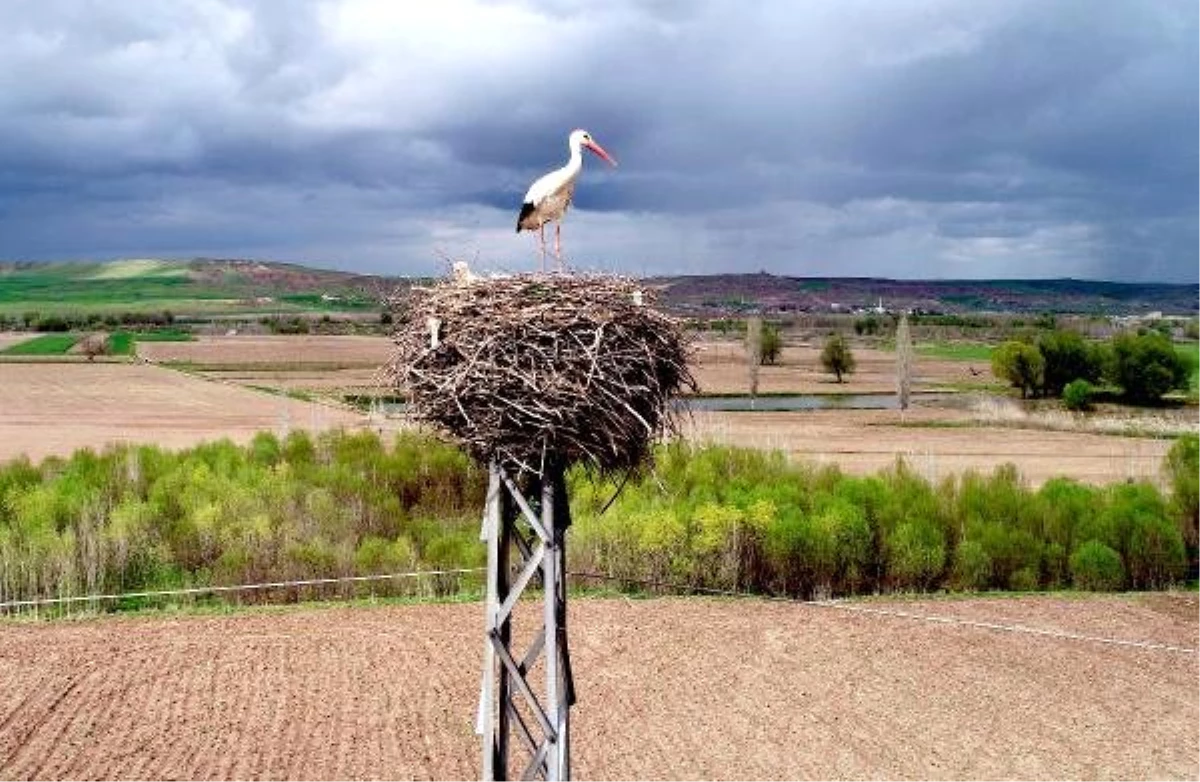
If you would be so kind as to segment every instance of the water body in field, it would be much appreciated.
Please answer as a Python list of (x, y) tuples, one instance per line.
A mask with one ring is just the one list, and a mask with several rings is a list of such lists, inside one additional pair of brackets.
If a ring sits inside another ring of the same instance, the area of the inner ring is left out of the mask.
[(792, 411), (838, 409), (898, 409), (898, 399), (895, 393), (878, 393), (874, 394), (805, 394), (758, 396), (753, 398), (748, 395), (712, 397), (691, 397), (682, 401), (692, 411), (717, 411), (728, 412), (751, 411)]
[[(681, 405), (693, 411), (730, 412), (770, 411), (775, 412), (838, 409), (898, 409), (897, 396), (893, 393), (875, 393), (871, 394), (794, 394), (751, 397), (747, 395), (687, 397), (678, 401)], [(407, 404), (400, 402), (387, 402), (379, 404), (377, 409), (385, 415), (394, 415), (407, 413)]]

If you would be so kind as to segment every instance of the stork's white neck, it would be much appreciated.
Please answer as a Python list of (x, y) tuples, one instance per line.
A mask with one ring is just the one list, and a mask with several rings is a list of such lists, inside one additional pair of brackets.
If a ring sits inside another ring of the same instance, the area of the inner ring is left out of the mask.
[(568, 140), (570, 155), (569, 159), (564, 169), (572, 176), (578, 173), (582, 167), (581, 141), (573, 135)]

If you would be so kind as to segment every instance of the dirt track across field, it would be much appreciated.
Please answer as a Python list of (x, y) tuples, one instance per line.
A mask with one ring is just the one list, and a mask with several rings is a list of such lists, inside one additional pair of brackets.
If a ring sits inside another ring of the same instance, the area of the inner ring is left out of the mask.
[[(799, 604), (701, 599), (574, 599), (571, 639), (579, 696), (573, 719), (574, 774), (581, 779), (759, 778), (772, 779), (851, 778), (1198, 778), (1197, 599), (1191, 594), (1104, 597), (883, 601), (851, 604), (868, 608), (1045, 628), (1130, 641), (1152, 641), (1194, 651), (1117, 645)], [(111, 618), (43, 624), (0, 623), (0, 778), (324, 779), (474, 778), (479, 772), (473, 725), (479, 676), (482, 618), (479, 604), (296, 609), (225, 616)]]

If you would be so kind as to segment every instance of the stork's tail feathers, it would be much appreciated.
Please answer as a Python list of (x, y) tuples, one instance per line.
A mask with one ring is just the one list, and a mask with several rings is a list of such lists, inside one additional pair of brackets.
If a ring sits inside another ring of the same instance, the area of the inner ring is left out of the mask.
[(537, 226), (531, 225), (524, 225), (527, 218), (533, 215), (536, 209), (535, 205), (531, 202), (524, 202), (517, 222), (516, 229), (517, 234), (524, 229), (531, 230)]

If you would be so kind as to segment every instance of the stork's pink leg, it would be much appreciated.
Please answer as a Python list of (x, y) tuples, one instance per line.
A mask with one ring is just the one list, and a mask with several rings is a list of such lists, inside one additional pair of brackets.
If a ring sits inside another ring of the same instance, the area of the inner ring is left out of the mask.
[(561, 224), (556, 221), (555, 226), (555, 254), (558, 266), (558, 271), (563, 271), (563, 262), (561, 252), (561, 237), (560, 233), (561, 229)]
[(544, 222), (539, 228), (540, 263), (540, 267), (543, 274), (546, 270), (546, 244), (544, 232)]

